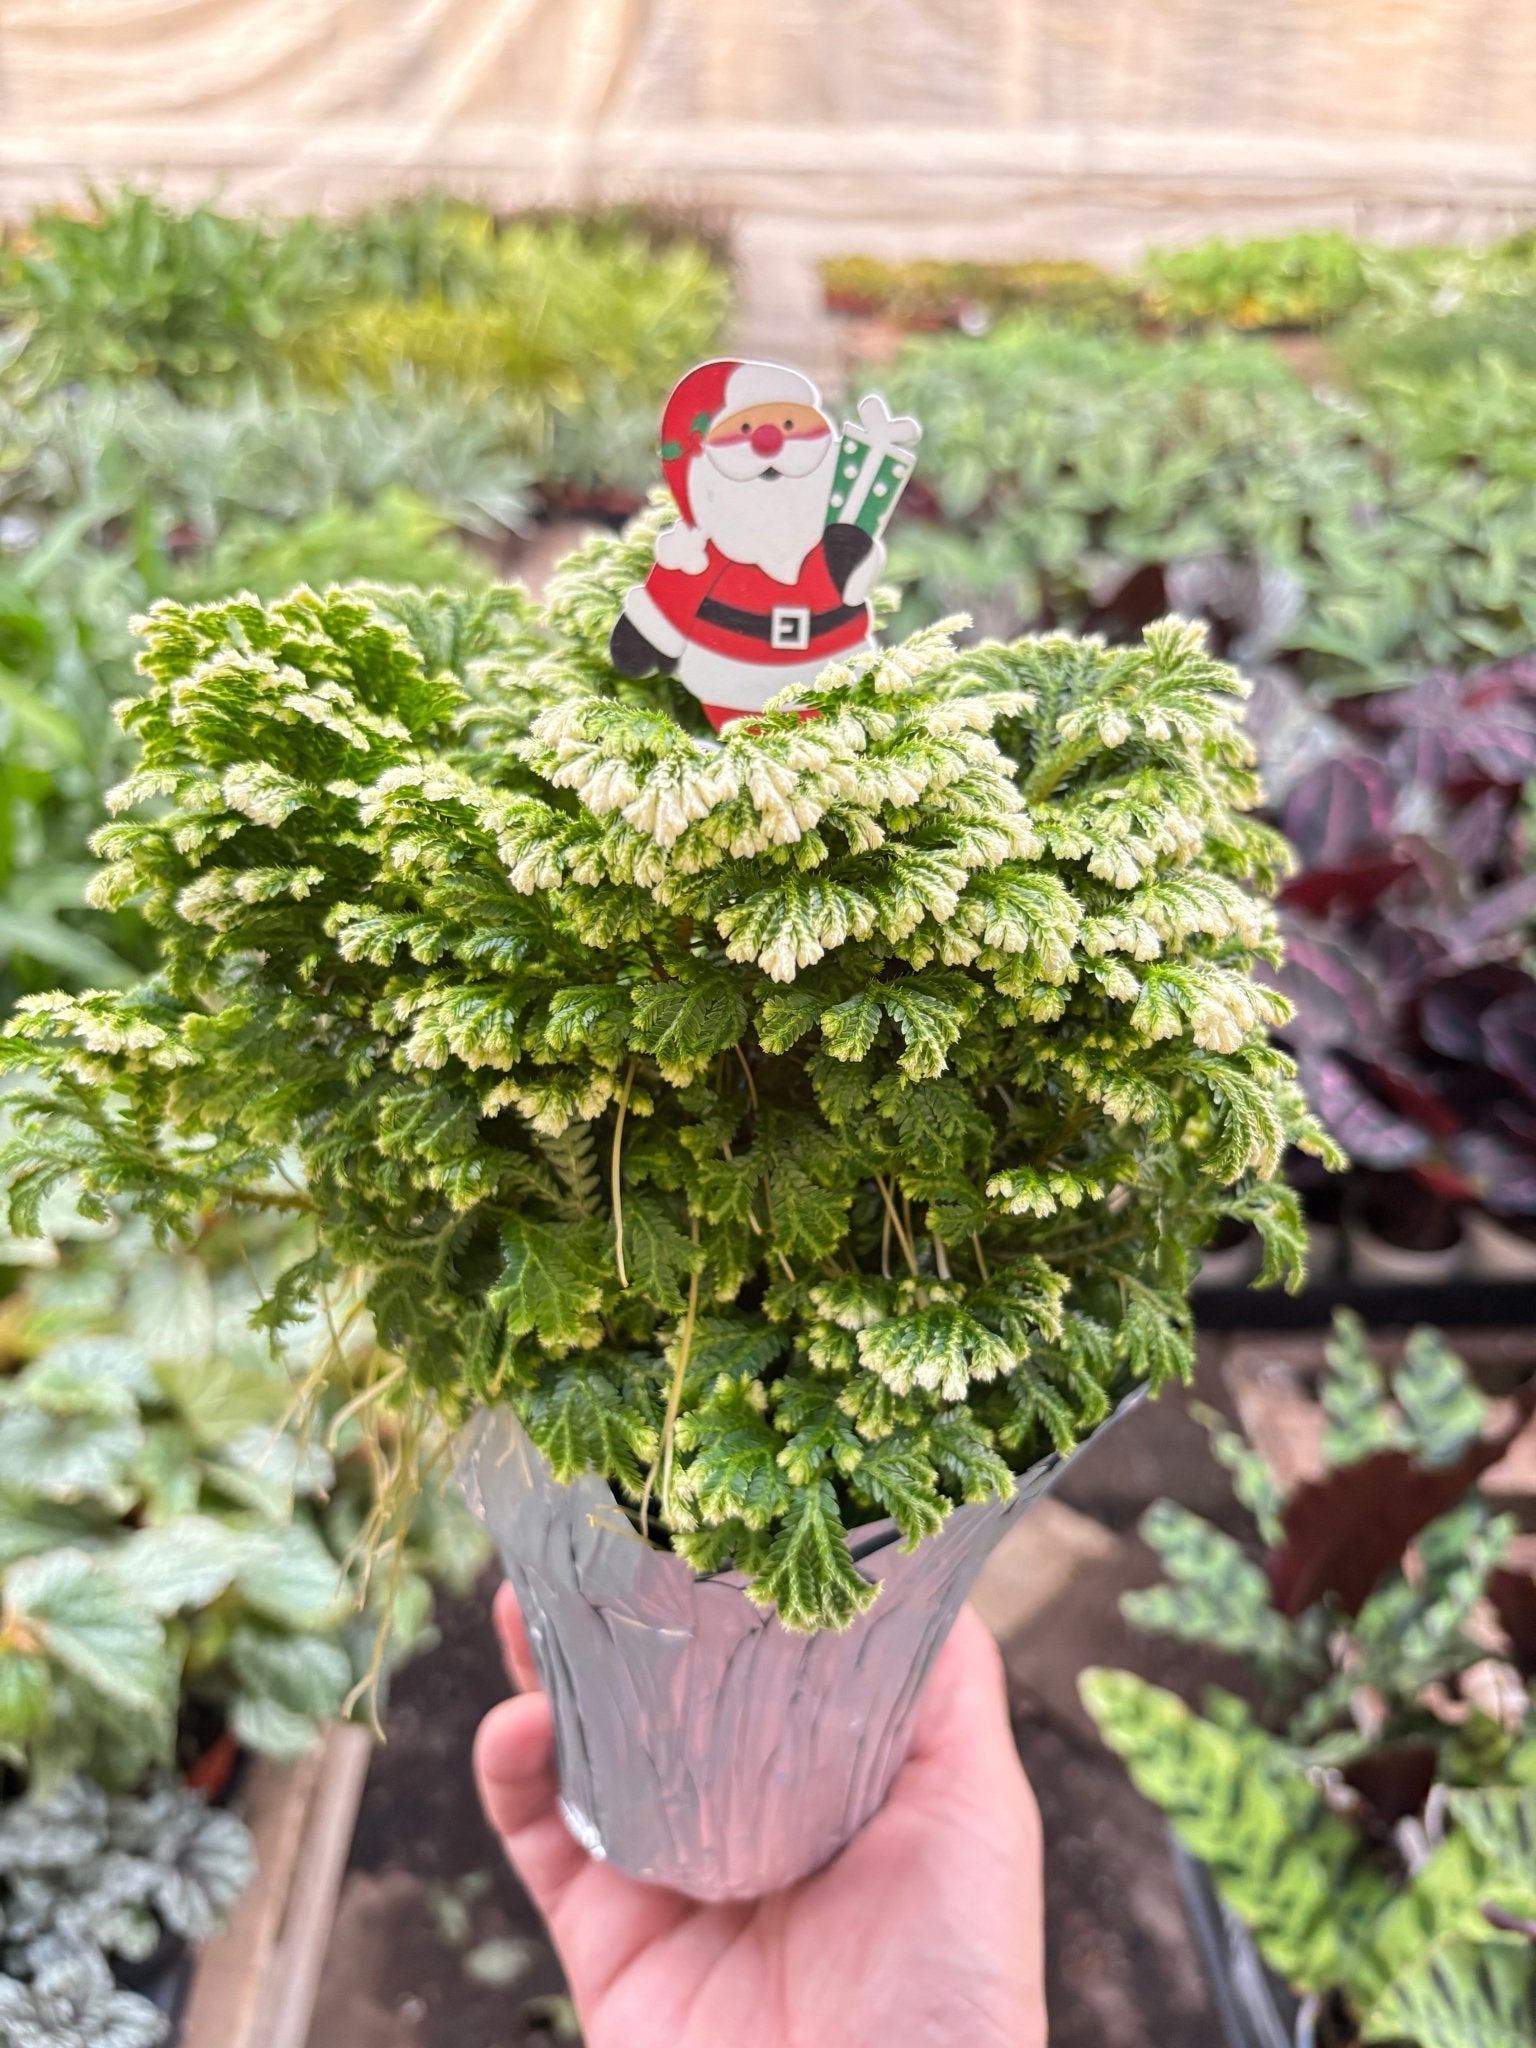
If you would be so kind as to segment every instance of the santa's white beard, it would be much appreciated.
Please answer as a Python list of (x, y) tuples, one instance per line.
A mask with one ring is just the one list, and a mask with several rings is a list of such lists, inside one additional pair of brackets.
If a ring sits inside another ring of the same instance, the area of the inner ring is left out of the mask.
[(824, 458), (805, 474), (738, 480), (725, 477), (704, 454), (691, 464), (687, 487), (693, 524), (728, 560), (760, 567), (776, 581), (793, 584), (804, 561), (822, 535), (839, 442), (829, 434)]

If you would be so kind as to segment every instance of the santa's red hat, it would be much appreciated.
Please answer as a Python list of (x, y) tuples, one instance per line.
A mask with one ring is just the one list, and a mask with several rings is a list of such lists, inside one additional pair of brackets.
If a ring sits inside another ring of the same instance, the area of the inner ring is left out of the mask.
[(683, 522), (693, 524), (688, 485), (691, 464), (700, 454), (704, 436), (718, 419), (752, 405), (787, 403), (821, 405), (817, 388), (797, 370), (766, 362), (717, 359), (693, 368), (678, 382), (668, 399), (662, 415), (660, 452), (664, 475)]

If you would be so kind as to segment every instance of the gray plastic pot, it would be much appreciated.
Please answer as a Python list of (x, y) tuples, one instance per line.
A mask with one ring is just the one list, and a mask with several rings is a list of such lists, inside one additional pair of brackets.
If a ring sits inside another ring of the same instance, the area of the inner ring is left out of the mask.
[(861, 1570), (883, 1583), (878, 1601), (843, 1634), (795, 1635), (746, 1597), (738, 1574), (698, 1577), (679, 1558), (642, 1540), (606, 1483), (595, 1476), (560, 1485), (508, 1409), (481, 1414), (459, 1438), (459, 1474), (466, 1496), (493, 1536), (520, 1602), (538, 1668), (553, 1707), (565, 1817), (578, 1841), (630, 1874), (708, 1900), (752, 1898), (780, 1889), (827, 1863), (879, 1807), (909, 1746), (917, 1701), (931, 1663), (991, 1548), (1059, 1476), (1064, 1460), (1051, 1456), (1020, 1477), (1010, 1500), (956, 1508), (938, 1533), (905, 1555), (888, 1521), (856, 1531), (848, 1540)]
[(1186, 1913), (1228, 2048), (1340, 2048), (1340, 2038), (1324, 2002), (1312, 1997), (1302, 2002), (1264, 1962), (1245, 1924), (1218, 1896), (1208, 1870), (1170, 1834), (1169, 1843)]

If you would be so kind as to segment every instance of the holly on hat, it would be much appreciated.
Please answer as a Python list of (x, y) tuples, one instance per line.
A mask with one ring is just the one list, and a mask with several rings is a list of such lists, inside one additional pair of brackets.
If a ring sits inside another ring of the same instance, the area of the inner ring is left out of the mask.
[(718, 419), (749, 406), (784, 402), (820, 405), (819, 391), (808, 379), (793, 369), (766, 362), (719, 359), (704, 363), (687, 372), (671, 392), (662, 415), (660, 454), (665, 478), (685, 527), (693, 527), (688, 485), (691, 464), (701, 453), (704, 436)]

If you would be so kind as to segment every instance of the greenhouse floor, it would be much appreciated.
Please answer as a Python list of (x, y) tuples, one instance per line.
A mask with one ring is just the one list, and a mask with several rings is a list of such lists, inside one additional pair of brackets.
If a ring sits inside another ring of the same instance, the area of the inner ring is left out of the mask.
[[(1076, 1673), (1089, 1662), (1123, 1663), (1183, 1686), (1203, 1676), (1189, 1653), (1130, 1636), (1117, 1615), (1119, 1593), (1154, 1576), (1133, 1524), (1148, 1500), (1165, 1491), (1216, 1520), (1230, 1519), (1231, 1500), (1181, 1396), (1140, 1408), (1081, 1460), (1055, 1498), (1032, 1512), (1014, 1542), (996, 1555), (976, 1598), (1004, 1644), (1019, 1749), (1041, 1800), (1046, 1829), (1048, 1945), (1053, 2048), (1207, 2048), (1216, 2030), (1180, 1908), (1160, 1822), (1093, 1738), (1076, 1699)], [(472, 1599), (443, 1608), (441, 1646), (401, 1674), (387, 1713), (388, 1742), (373, 1760), (310, 2040), (311, 2048), (512, 2048), (576, 2040), (560, 1991), (560, 1973), (533, 1911), (506, 1869), (480, 1818), (468, 1768), (474, 1727), (505, 1689), (489, 1622), (492, 1574)], [(1222, 1399), (1213, 1355), (1206, 1356), (1197, 1397)]]

